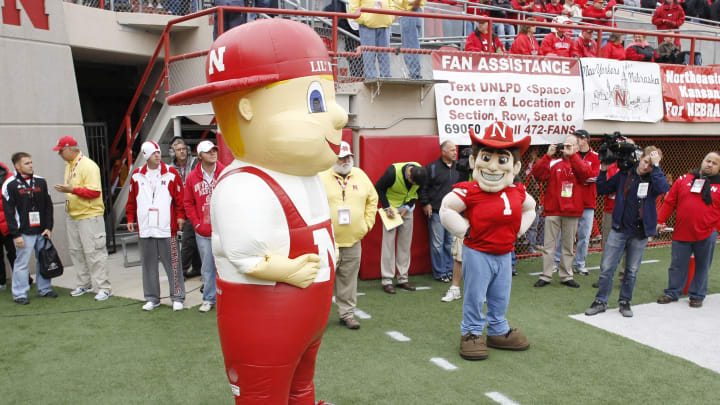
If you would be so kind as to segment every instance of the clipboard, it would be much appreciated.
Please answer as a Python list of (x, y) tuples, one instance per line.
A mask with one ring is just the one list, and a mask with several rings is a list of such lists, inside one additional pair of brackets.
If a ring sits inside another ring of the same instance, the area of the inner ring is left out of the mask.
[(386, 230), (389, 231), (398, 227), (404, 223), (403, 219), (399, 214), (396, 208), (391, 206), (390, 209), (394, 212), (395, 218), (393, 219), (389, 218), (385, 210), (381, 207), (378, 211), (378, 213)]

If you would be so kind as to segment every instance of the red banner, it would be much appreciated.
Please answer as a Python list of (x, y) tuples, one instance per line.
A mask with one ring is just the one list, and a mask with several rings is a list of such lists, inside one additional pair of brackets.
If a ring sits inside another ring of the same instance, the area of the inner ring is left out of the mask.
[(661, 72), (664, 107), (664, 121), (693, 122), (720, 122), (720, 68), (660, 64)]

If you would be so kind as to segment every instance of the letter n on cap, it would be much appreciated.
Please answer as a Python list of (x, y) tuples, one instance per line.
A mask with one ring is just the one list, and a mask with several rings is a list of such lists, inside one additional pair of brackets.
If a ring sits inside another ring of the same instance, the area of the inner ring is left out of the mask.
[(224, 53), (227, 47), (223, 46), (216, 49), (210, 51), (209, 75), (213, 74), (215, 70), (222, 73), (225, 69), (224, 62)]

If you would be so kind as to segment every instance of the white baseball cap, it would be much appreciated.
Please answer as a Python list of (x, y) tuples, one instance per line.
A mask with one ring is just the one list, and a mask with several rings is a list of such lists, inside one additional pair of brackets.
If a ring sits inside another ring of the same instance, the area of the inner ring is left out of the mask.
[(197, 147), (197, 152), (198, 154), (202, 152), (209, 152), (213, 149), (217, 149), (217, 146), (212, 143), (211, 141), (206, 140), (201, 142), (200, 142)]
[(340, 151), (338, 155), (338, 158), (343, 158), (349, 155), (354, 156), (352, 152), (351, 151), (350, 145), (346, 142), (345, 141), (341, 141), (340, 147)]
[(159, 146), (156, 142), (152, 141), (147, 141), (142, 144), (141, 150), (143, 155), (143, 156), (146, 160), (149, 159), (152, 154), (156, 152), (160, 152), (160, 150)]

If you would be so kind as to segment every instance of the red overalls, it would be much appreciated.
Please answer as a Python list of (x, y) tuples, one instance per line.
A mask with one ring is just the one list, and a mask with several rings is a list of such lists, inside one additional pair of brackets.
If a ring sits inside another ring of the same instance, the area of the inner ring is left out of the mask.
[[(278, 282), (274, 286), (230, 283), (217, 278), (217, 313), (219, 334), (225, 362), (226, 372), (235, 396), (236, 404), (315, 404), (313, 379), (316, 356), (328, 318), (334, 281), (334, 260), (328, 251), (328, 261), (330, 268), (330, 280), (323, 282), (317, 282), (304, 289)], [(229, 171), (218, 179), (218, 183), (226, 177), (236, 173), (249, 173), (257, 176), (267, 184), (281, 203), (288, 224), (290, 240), (289, 259), (310, 253), (319, 254), (314, 232), (325, 229), (334, 245), (334, 239), (330, 219), (308, 226), (298, 212), (293, 202), (278, 183), (266, 173), (254, 167), (243, 167)]]

